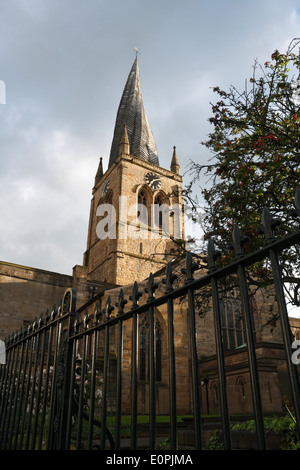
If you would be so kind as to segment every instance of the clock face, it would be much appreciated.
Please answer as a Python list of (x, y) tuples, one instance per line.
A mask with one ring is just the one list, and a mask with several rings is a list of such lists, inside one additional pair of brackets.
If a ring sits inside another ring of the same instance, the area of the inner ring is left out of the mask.
[(144, 177), (145, 181), (152, 189), (156, 190), (161, 188), (161, 181), (158, 175), (152, 172), (147, 172)]
[(104, 184), (102, 190), (102, 195), (104, 196), (107, 192), (109, 188), (110, 182), (110, 180), (107, 180)]

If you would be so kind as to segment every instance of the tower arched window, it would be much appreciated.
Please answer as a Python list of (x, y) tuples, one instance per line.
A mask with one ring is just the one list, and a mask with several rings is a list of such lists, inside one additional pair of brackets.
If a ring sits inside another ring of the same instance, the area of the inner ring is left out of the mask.
[(148, 213), (147, 198), (145, 192), (142, 190), (141, 190), (138, 195), (138, 203), (137, 216), (139, 220), (143, 223), (147, 224), (148, 222)]
[(219, 398), (218, 384), (217, 383), (215, 380), (213, 380), (210, 387), (211, 389), (211, 395), (213, 403), (213, 404), (215, 407), (218, 406)]
[(154, 211), (152, 211), (152, 215), (153, 219), (151, 224), (154, 225), (155, 229), (161, 236), (166, 237), (170, 237), (171, 230), (170, 221), (170, 217), (171, 215), (169, 201), (165, 193), (162, 191), (156, 195), (154, 201)]
[(245, 391), (245, 379), (244, 381), (243, 377), (239, 376), (237, 379), (236, 384), (239, 391), (240, 395), (243, 400), (246, 398)]
[(113, 193), (113, 192), (110, 188), (103, 197), (100, 198), (99, 203), (97, 207), (100, 209), (102, 205), (103, 210), (101, 211), (101, 215), (99, 216), (99, 220), (101, 220), (105, 219), (106, 223), (104, 227), (104, 232), (108, 232), (113, 229), (114, 226), (116, 221), (113, 212), (110, 208), (112, 207)]
[(154, 209), (154, 218), (155, 226), (159, 228), (160, 232), (162, 228), (163, 219), (162, 210), (162, 205), (163, 203), (162, 198), (160, 195), (156, 197), (154, 203), (155, 204)]

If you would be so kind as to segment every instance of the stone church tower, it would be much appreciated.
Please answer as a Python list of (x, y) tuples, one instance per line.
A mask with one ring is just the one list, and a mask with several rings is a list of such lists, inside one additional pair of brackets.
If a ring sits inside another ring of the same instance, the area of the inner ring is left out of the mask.
[(87, 268), (88, 278), (107, 283), (123, 285), (142, 280), (163, 267), (172, 259), (172, 252), (184, 238), (184, 225), (182, 195), (182, 181), (175, 146), (171, 160), (170, 171), (160, 166), (155, 141), (145, 112), (140, 84), (138, 60), (136, 57), (128, 77), (118, 109), (108, 168), (104, 173), (102, 158), (101, 158), (93, 187), (87, 245), (83, 263)]

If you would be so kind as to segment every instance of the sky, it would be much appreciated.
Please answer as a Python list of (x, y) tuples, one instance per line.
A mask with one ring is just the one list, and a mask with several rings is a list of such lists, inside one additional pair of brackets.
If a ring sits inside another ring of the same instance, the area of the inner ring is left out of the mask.
[(216, 86), (226, 89), (233, 85), (242, 90), (246, 79), (251, 77), (254, 60), (264, 63), (276, 48), (284, 52), (293, 38), (300, 37), (300, 0), (125, 0), (0, 0), (0, 260), (71, 275), (73, 266), (82, 264), (86, 244), (90, 204), (94, 179), (100, 157), (107, 168), (117, 110), (126, 80), (138, 50), (141, 85), (145, 108), (156, 142), (161, 166), (169, 170), (175, 144), (185, 185), (189, 179), (186, 173), (190, 160), (206, 164), (212, 156), (202, 144), (210, 131), (211, 102), (216, 101), (212, 88)]

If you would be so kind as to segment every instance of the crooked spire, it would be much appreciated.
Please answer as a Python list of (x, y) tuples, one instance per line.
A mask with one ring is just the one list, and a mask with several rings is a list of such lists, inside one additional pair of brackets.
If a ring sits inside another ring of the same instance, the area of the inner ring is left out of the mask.
[(130, 154), (142, 159), (158, 165), (159, 162), (156, 145), (145, 111), (142, 96), (140, 82), (138, 60), (136, 57), (130, 72), (122, 95), (117, 114), (109, 162), (109, 167), (115, 161), (119, 154), (119, 147), (124, 128), (126, 126), (130, 148)]

